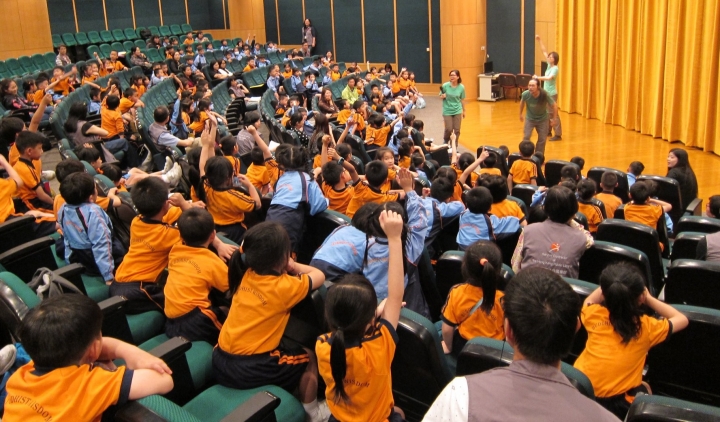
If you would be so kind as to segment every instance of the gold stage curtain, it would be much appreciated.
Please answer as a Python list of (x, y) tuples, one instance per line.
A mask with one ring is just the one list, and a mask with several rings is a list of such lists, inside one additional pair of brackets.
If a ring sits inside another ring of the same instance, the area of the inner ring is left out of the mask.
[(557, 0), (556, 46), (560, 57), (559, 104), (562, 109), (657, 137), (710, 151), (720, 152), (720, 108), (718, 102), (720, 92), (720, 0)]

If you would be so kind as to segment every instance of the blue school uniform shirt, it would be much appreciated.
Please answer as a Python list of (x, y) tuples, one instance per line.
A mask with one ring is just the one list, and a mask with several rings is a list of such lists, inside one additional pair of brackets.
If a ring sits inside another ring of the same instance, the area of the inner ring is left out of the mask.
[[(297, 209), (300, 203), (307, 200), (310, 215), (315, 215), (327, 209), (328, 205), (328, 201), (323, 194), (318, 184), (313, 182), (308, 174), (295, 171), (287, 171), (278, 180), (276, 186), (276, 190), (270, 205), (278, 205), (293, 209)], [(303, 198), (303, 188), (301, 184), (304, 179), (306, 186), (307, 198)]]
[[(65, 203), (60, 209), (59, 216), (63, 234), (65, 249), (65, 261), (69, 264), (69, 259), (73, 249), (82, 250), (91, 250), (100, 273), (106, 281), (113, 279), (114, 262), (112, 255), (112, 225), (109, 218), (99, 205), (92, 203), (84, 203), (76, 207)], [(78, 213), (82, 214), (82, 220)]]
[(488, 227), (488, 220), (490, 223), (495, 237), (515, 233), (521, 228), (519, 219), (511, 216), (500, 218), (493, 215), (475, 214), (467, 210), (461, 214), (459, 231), (456, 239), (459, 247), (466, 248), (478, 240), (490, 240), (495, 241), (495, 238), (491, 239)]
[(88, 113), (91, 114), (96, 114), (100, 113), (101, 109), (101, 103), (96, 101), (91, 101), (88, 105)]
[(332, 79), (330, 75), (330, 72), (329, 72), (323, 77), (322, 81), (322, 85), (327, 85), (331, 83), (332, 83)]
[[(365, 233), (351, 225), (347, 225), (337, 229), (329, 236), (325, 240), (313, 257), (311, 264), (318, 260), (329, 264), (347, 273), (354, 273), (359, 274), (362, 270), (364, 254), (365, 249), (368, 242), (375, 243), (373, 238), (368, 239)], [(314, 266), (324, 267), (324, 265), (319, 265), (315, 264)]]
[[(436, 215), (435, 210), (437, 210), (439, 216), (443, 218), (451, 218), (459, 215), (466, 209), (463, 203), (459, 201), (441, 202), (435, 198), (427, 197), (428, 198), (421, 199), (423, 206), (428, 216), (428, 225), (431, 229), (435, 223), (435, 219)], [(427, 234), (429, 235), (431, 230), (429, 230)]]
[(280, 80), (279, 77), (275, 76), (271, 76), (266, 81), (268, 88), (275, 92), (277, 92), (278, 88), (280, 84)]
[(194, 71), (198, 70), (196, 69), (202, 67), (207, 64), (207, 62), (205, 56), (203, 55), (198, 54), (195, 58), (193, 62), (193, 66), (196, 68), (192, 70)]
[[(292, 76), (291, 79), (291, 85), (294, 91), (297, 92), (298, 92), (298, 87), (304, 87), (302, 80), (300, 77)], [(303, 89), (300, 91), (304, 91), (304, 89)]]
[[(408, 217), (408, 233), (405, 245), (405, 257), (410, 265), (416, 265), (420, 258), (425, 247), (425, 239), (430, 229), (428, 222), (428, 213), (416, 191), (410, 191), (406, 197), (406, 210)], [(386, 238), (375, 238), (373, 243), (368, 247), (368, 258), (367, 263), (363, 269), (363, 274), (374, 286), (378, 299), (383, 299), (387, 297), (389, 252)], [(405, 286), (409, 281), (405, 275)]]
[(317, 82), (314, 82), (308, 81), (306, 85), (305, 83), (306, 90), (312, 92), (310, 93), (319, 92), (319, 88)]
[(547, 191), (542, 191), (538, 190), (533, 193), (531, 202), (530, 207), (533, 207), (539, 205), (543, 205), (547, 194)]

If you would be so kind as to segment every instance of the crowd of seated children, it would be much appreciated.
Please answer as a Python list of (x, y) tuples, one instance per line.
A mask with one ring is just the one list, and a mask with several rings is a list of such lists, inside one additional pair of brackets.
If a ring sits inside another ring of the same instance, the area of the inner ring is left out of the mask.
[(506, 339), (503, 327), (504, 315), (502, 304), (504, 294), (496, 288), (501, 277), (502, 263), (502, 255), (500, 249), (492, 241), (477, 241), (470, 245), (465, 251), (462, 264), (462, 274), (465, 282), (454, 286), (450, 291), (441, 315), (443, 347), (444, 352), (457, 357), (467, 341), (475, 337), (486, 337), (501, 340)]
[(327, 405), (319, 406), (317, 399), (318, 376), (316, 354), (309, 349), (288, 347), (281, 344), (281, 338), (289, 319), (291, 308), (324, 284), (325, 277), (321, 271), (310, 266), (297, 263), (291, 258), (292, 248), (291, 240), (283, 226), (275, 222), (268, 221), (258, 224), (249, 229), (244, 239), (242, 252), (236, 250), (228, 266), (228, 279), (232, 300), (227, 318), (222, 327), (212, 360), (215, 377), (220, 384), (231, 388), (248, 389), (273, 384), (290, 391), (297, 389), (309, 420), (314, 421), (327, 421)]
[[(235, 175), (233, 167), (229, 160), (222, 156), (215, 156), (215, 136), (216, 130), (215, 121), (211, 119), (210, 123), (202, 135), (202, 149), (199, 164), (200, 176), (204, 183), (195, 190), (199, 197), (206, 205), (215, 222), (216, 230), (223, 233), (227, 238), (240, 244), (247, 228), (244, 223), (245, 214), (258, 209), (262, 206), (259, 194), (248, 178), (244, 175)], [(234, 188), (243, 186), (248, 193), (248, 195)]]
[[(383, 235), (388, 240), (388, 297), (378, 305), (377, 296), (370, 281), (361, 275), (347, 275), (328, 292), (325, 308), (331, 332), (319, 337), (315, 349), (317, 355), (319, 372), (326, 384), (327, 405), (334, 420), (387, 420), (393, 422), (404, 420), (404, 412), (394, 405), (391, 384), (390, 369), (398, 339), (396, 331), (399, 320), (403, 297), (403, 262), (402, 243), (403, 221), (401, 216), (394, 212), (383, 210), (380, 214), (379, 220)], [(355, 383), (347, 383), (345, 379), (353, 379)]]
[[(28, 312), (23, 319), (19, 330), (22, 340), (22, 345), (32, 361), (21, 367), (10, 377), (6, 385), (7, 397), (3, 418), (7, 420), (36, 420), (39, 414), (36, 406), (40, 406), (44, 415), (55, 420), (100, 420), (104, 412), (112, 405), (122, 405), (131, 400), (137, 400), (153, 394), (166, 394), (173, 389), (172, 372), (162, 360), (134, 346), (113, 338), (102, 336), (103, 315), (98, 305), (89, 297), (79, 294), (66, 294), (44, 300)], [(112, 361), (116, 359), (123, 359), (125, 366), (115, 367)], [(28, 405), (28, 401), (36, 405)]]
[[(588, 332), (588, 338), (585, 348), (573, 365), (587, 376), (592, 383), (597, 401), (620, 419), (624, 419), (632, 401), (638, 393), (650, 393), (650, 387), (642, 380), (645, 358), (650, 348), (667, 340), (670, 336), (686, 328), (688, 324), (688, 318), (676, 309), (651, 296), (646, 287), (644, 278), (636, 267), (628, 263), (614, 263), (605, 268), (600, 275), (600, 287), (585, 299), (581, 316), (582, 323)], [(660, 318), (646, 315), (643, 309), (643, 304), (653, 310)]]
[(227, 307), (212, 301), (212, 291), (223, 293), (228, 292), (228, 268), (225, 262), (207, 248), (215, 239), (215, 225), (212, 214), (201, 208), (190, 208), (182, 212), (177, 224), (183, 242), (175, 244), (170, 251), (168, 262), (168, 276), (164, 291), (165, 295), (166, 335), (170, 337), (181, 336), (190, 341), (205, 341), (211, 344), (217, 344), (219, 333), (228, 311)]

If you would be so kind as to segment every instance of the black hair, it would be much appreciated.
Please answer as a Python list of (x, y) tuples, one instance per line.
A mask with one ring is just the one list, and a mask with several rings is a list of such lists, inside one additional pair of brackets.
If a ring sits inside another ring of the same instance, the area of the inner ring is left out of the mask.
[(348, 403), (350, 399), (345, 391), (344, 380), (347, 372), (346, 351), (346, 344), (358, 342), (365, 336), (367, 327), (374, 319), (377, 306), (377, 296), (373, 285), (364, 276), (355, 274), (347, 274), (336, 284), (328, 292), (325, 305), (325, 316), (332, 333), (332, 339), (330, 353), (330, 364), (332, 376), (335, 383), (333, 390), (335, 403)]
[(156, 123), (163, 124), (167, 120), (170, 115), (168, 108), (165, 106), (159, 106), (154, 110), (153, 114), (154, 120)]
[(169, 192), (167, 184), (161, 179), (156, 177), (148, 177), (135, 183), (131, 192), (131, 198), (139, 215), (150, 218), (155, 216), (161, 212), (167, 201)]
[[(208, 159), (205, 164), (205, 178), (212, 189), (217, 190), (225, 189), (231, 186), (232, 184), (231, 180), (234, 174), (234, 170), (232, 165), (224, 156), (213, 156)], [(200, 199), (205, 200), (204, 190), (197, 192), (200, 197)]]
[(516, 347), (529, 361), (549, 365), (556, 364), (569, 353), (572, 346), (581, 310), (581, 302), (578, 295), (562, 277), (546, 268), (532, 267), (521, 271), (509, 282), (506, 288), (503, 304), (506, 318), (511, 328)]
[(67, 159), (59, 162), (56, 167), (55, 171), (58, 182), (62, 183), (70, 174), (77, 173), (85, 173), (85, 167), (79, 160), (71, 159)]
[(617, 175), (613, 172), (609, 171), (607, 171), (602, 174), (601, 178), (601, 182), (600, 182), (603, 187), (608, 189), (610, 190), (614, 190), (615, 186), (617, 185), (618, 181)]
[(585, 201), (589, 201), (595, 195), (596, 191), (596, 182), (592, 179), (587, 178), (580, 181), (577, 185), (577, 191), (579, 195), (581, 200)]
[(528, 212), (527, 219), (528, 224), (540, 223), (548, 219), (548, 216), (544, 209), (543, 205), (539, 205), (530, 208)]
[(637, 176), (641, 175), (644, 170), (645, 166), (639, 161), (634, 161), (630, 163), (629, 168), (630, 171), (633, 175)]
[(650, 196), (650, 189), (646, 182), (639, 181), (635, 183), (630, 187), (630, 194), (634, 204), (645, 204)]
[[(470, 284), (477, 287), (481, 287), (483, 291), (483, 302), (479, 308), (488, 315), (494, 307), (495, 298), (498, 282), (501, 277), (502, 263), (502, 254), (499, 248), (494, 242), (481, 240), (470, 245), (465, 251), (462, 264), (462, 274), (464, 279)], [(484, 259), (486, 262), (480, 262)]]
[(443, 177), (435, 179), (431, 185), (430, 194), (433, 198), (441, 202), (445, 202), (445, 201), (453, 196), (454, 192), (454, 183), (448, 179)]
[(414, 150), (414, 143), (412, 139), (406, 137), (400, 140), (400, 144), (398, 148), (398, 157), (409, 157)]
[(423, 168), (425, 161), (425, 156), (421, 153), (416, 151), (412, 154), (411, 158), (412, 166), (413, 166), (417, 169)]
[(179, 218), (177, 224), (181, 237), (186, 245), (194, 247), (203, 247), (213, 233), (215, 229), (214, 221), (212, 215), (205, 209), (196, 207), (192, 207), (182, 212)]
[(114, 95), (108, 95), (105, 100), (106, 101), (106, 105), (109, 110), (116, 110), (120, 103), (120, 99), (118, 96)]
[(245, 272), (249, 269), (260, 275), (275, 275), (283, 272), (291, 255), (291, 244), (290, 239), (284, 227), (278, 223), (266, 221), (255, 225), (246, 231), (241, 247), (232, 256), (228, 266), (228, 279), (230, 291), (234, 295), (238, 289)]
[(641, 329), (640, 317), (643, 313), (638, 300), (645, 293), (645, 281), (640, 271), (632, 264), (625, 262), (617, 262), (607, 266), (600, 275), (599, 282), (604, 298), (604, 306), (608, 309), (610, 321), (615, 332), (621, 337), (624, 344), (628, 344), (633, 339), (639, 336)]
[(567, 188), (574, 192), (577, 190), (577, 185), (575, 180), (569, 179), (562, 179), (558, 186), (562, 186)]
[(570, 158), (570, 162), (571, 162), (577, 165), (581, 172), (584, 167), (585, 161), (582, 157), (578, 156), (577, 156)]
[(502, 151), (503, 151), (503, 153), (506, 160), (509, 155), (509, 148), (505, 145), (501, 145), (497, 148)]
[(237, 145), (236, 139), (233, 135), (228, 135), (221, 138), (219, 142), (223, 155), (227, 156), (231, 156), (234, 152)]
[(93, 87), (89, 89), (89, 95), (91, 99), (96, 97), (102, 93), (101, 89)]
[(488, 189), (484, 187), (474, 187), (466, 193), (466, 204), (469, 211), (474, 214), (486, 214), (490, 211), (493, 201), (492, 195)]
[(289, 125), (290, 127), (294, 127), (298, 126), (298, 124), (302, 123), (303, 119), (303, 113), (298, 110), (290, 116)]
[(123, 91), (123, 95), (125, 98), (129, 98), (136, 94), (137, 92), (137, 90), (135, 88), (129, 87)]
[(419, 131), (422, 131), (424, 128), (424, 123), (422, 120), (418, 119), (414, 119), (412, 123), (412, 127), (415, 129)]
[(578, 211), (578, 203), (574, 191), (564, 186), (554, 186), (548, 189), (544, 205), (544, 209), (551, 221), (566, 224)]
[(388, 167), (384, 162), (375, 160), (367, 164), (365, 168), (365, 176), (367, 181), (371, 187), (379, 188), (388, 178)]
[(465, 152), (467, 153), (462, 153), (459, 157), (457, 161), (457, 165), (459, 169), (463, 171), (469, 167), (470, 165), (474, 163), (475, 159), (474, 155), (470, 153)]
[(720, 218), (720, 195), (713, 195), (708, 199), (709, 213), (711, 214), (716, 218)]
[(79, 121), (85, 121), (87, 118), (87, 107), (84, 103), (80, 102), (78, 103), (74, 103), (70, 106), (67, 119), (64, 124), (64, 128), (67, 133), (76, 133), (77, 129), (77, 125)]
[(507, 198), (508, 194), (507, 189), (507, 179), (503, 176), (486, 174), (478, 180), (478, 184), (488, 189), (491, 194), (493, 199), (493, 203), (498, 203), (503, 201)]
[(457, 183), (458, 179), (457, 173), (452, 167), (446, 166), (444, 166), (439, 169), (436, 172), (434, 180), (435, 180), (441, 177), (445, 177), (453, 182), (453, 184)]
[[(360, 229), (360, 226), (364, 227), (364, 231), (366, 235), (365, 249), (363, 255), (363, 269), (367, 264), (371, 237), (382, 238), (387, 238), (381, 226), (379, 219), (383, 210), (393, 211), (402, 217), (404, 223), (401, 238), (402, 244), (406, 245), (408, 233), (407, 220), (407, 216), (405, 208), (397, 202), (390, 201), (379, 204), (371, 213), (363, 213), (366, 217), (365, 222), (358, 222), (359, 226), (355, 226)], [(403, 271), (407, 272), (407, 264), (405, 247), (403, 247)], [(355, 225), (355, 219), (353, 219), (353, 225)]]
[(579, 179), (579, 174), (578, 167), (575, 165), (566, 165), (561, 168), (561, 179), (567, 179), (571, 180), (576, 181)]
[(322, 177), (326, 184), (333, 186), (338, 183), (339, 183), (344, 170), (343, 166), (334, 161), (329, 161), (322, 166)]
[(18, 134), (22, 132), (25, 128), (25, 124), (20, 118), (14, 117), (5, 117), (0, 120), (0, 144), (6, 146), (11, 144), (15, 142)]
[(103, 175), (109, 178), (112, 182), (116, 183), (119, 182), (122, 177), (122, 172), (119, 166), (115, 164), (111, 163), (104, 163), (99, 167)]
[(307, 150), (300, 146), (286, 144), (282, 144), (276, 148), (275, 154), (276, 161), (282, 168), (285, 172), (294, 171), (306, 172), (307, 170), (309, 160)]
[(347, 156), (352, 154), (352, 150), (350, 146), (347, 144), (343, 143), (335, 146), (336, 153), (341, 157), (346, 158), (347, 158)]
[(254, 146), (249, 153), (252, 164), (256, 165), (257, 166), (264, 166), (265, 162), (265, 159), (263, 151), (258, 147)]
[(412, 114), (408, 114), (403, 117), (403, 123), (405, 126), (409, 126), (412, 127), (412, 124), (415, 118), (416, 117)]
[(522, 156), (526, 158), (528, 158), (532, 156), (535, 150), (535, 145), (530, 141), (522, 141), (519, 145), (519, 150)]
[(45, 299), (27, 313), (21, 322), (18, 334), (23, 346), (33, 361), (38, 367), (55, 369), (79, 364), (85, 354), (94, 341), (100, 339), (103, 319), (103, 314), (97, 304), (87, 296), (80, 294), (65, 294)]
[(455, 73), (457, 75), (458, 79), (458, 84), (462, 83), (462, 79), (461, 79), (459, 70), (454, 69), (449, 72), (450, 73)]
[(88, 201), (88, 198), (95, 193), (95, 183), (93, 177), (86, 173), (81, 173), (79, 172), (68, 175), (61, 184), (59, 190), (64, 200), (70, 205), (79, 205)]
[(44, 82), (46, 82), (50, 79), (46, 76), (47, 75), (41, 74), (35, 79), (35, 84), (38, 85), (39, 85)]
[(75, 150), (75, 152), (79, 160), (84, 161), (90, 164), (95, 162), (101, 158), (100, 151), (93, 147), (89, 148), (81, 146)]
[(39, 133), (27, 131), (23, 131), (18, 134), (17, 139), (15, 143), (17, 148), (21, 155), (25, 153), (28, 148), (35, 148), (38, 144), (42, 144), (45, 140), (45, 136)]
[(374, 160), (381, 161), (383, 160), (383, 158), (388, 152), (394, 156), (394, 153), (392, 149), (388, 147), (381, 147), (376, 150)]
[(483, 160), (482, 164), (484, 168), (494, 168), (497, 162), (497, 154), (493, 152), (492, 152)]

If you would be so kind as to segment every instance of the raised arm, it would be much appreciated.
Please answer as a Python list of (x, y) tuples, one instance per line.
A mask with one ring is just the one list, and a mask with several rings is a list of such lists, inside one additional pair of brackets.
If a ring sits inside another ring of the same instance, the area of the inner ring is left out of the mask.
[(205, 165), (208, 159), (215, 156), (215, 138), (216, 124), (213, 119), (208, 119), (201, 135), (201, 142), (202, 148), (200, 157), (199, 168), (200, 176), (204, 178), (205, 172)]
[(43, 98), (34, 114), (32, 118), (29, 126), (27, 131), (34, 132), (38, 132), (39, 126), (41, 122), (44, 115), (44, 112), (47, 106), (52, 103), (52, 97), (50, 94), (46, 94)]
[(0, 155), (0, 168), (3, 168), (7, 172), (9, 177), (16, 183), (17, 188), (23, 187), (23, 183), (22, 179), (12, 166), (9, 163), (4, 156)]
[(547, 60), (548, 54), (548, 53), (544, 44), (541, 39), (540, 35), (536, 35), (535, 37), (538, 42), (539, 42), (543, 55)]
[(458, 180), (462, 184), (460, 185), (465, 185), (465, 182), (474, 170), (489, 156), (489, 152), (484, 148), (481, 155), (471, 164), (466, 168)]
[(404, 291), (403, 256), (403, 247), (401, 237), (404, 224), (402, 217), (393, 211), (383, 210), (379, 218), (380, 224), (388, 240), (389, 257), (388, 268), (388, 295), (381, 316), (391, 324), (396, 329), (399, 321)]
[(263, 153), (264, 159), (272, 158), (272, 154), (267, 145), (261, 137), (254, 125), (249, 125), (246, 129), (249, 133), (253, 135), (256, 144), (260, 149)]

